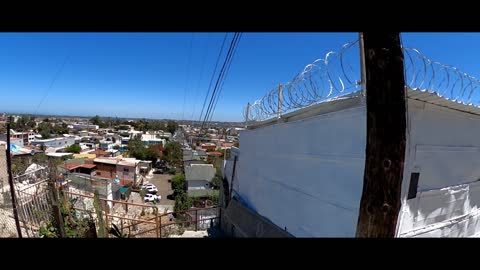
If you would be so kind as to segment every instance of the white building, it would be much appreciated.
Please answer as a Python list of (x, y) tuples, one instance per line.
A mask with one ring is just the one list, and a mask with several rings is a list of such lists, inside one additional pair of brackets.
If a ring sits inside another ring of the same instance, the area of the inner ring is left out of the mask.
[(99, 126), (98, 125), (86, 124), (76, 123), (78, 124), (73, 124), (72, 126), (74, 130), (91, 130), (89, 129), (98, 130), (99, 128)]
[[(233, 194), (246, 206), (296, 237), (355, 237), (364, 174), (366, 141), (366, 107), (363, 99), (358, 93), (308, 107), (282, 116), (281, 120), (274, 119), (256, 123), (240, 135), (240, 150), (232, 150), (232, 155), (225, 168), (225, 175), (230, 185), (233, 166), (233, 158), (237, 156), (235, 178), (233, 182)], [(427, 92), (409, 90), (407, 102), (408, 115), (406, 152), (401, 195), (401, 206), (396, 233), (396, 237), (459, 237), (476, 236), (480, 231), (480, 108), (448, 100)], [(418, 175), (418, 185), (414, 180)]]
[(39, 146), (43, 145), (47, 147), (51, 147), (56, 149), (60, 149), (68, 147), (74, 144), (75, 144), (75, 137), (59, 137), (61, 138), (41, 139), (36, 139), (32, 141), (31, 142), (32, 145)]
[(244, 128), (235, 127), (227, 129), (228, 134), (231, 136), (236, 136), (242, 131), (246, 129)]

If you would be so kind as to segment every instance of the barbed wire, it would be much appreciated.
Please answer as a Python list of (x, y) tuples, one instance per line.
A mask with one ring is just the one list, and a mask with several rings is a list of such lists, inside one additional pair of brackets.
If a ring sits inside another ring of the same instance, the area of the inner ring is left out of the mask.
[[(278, 112), (285, 113), (349, 94), (361, 91), (359, 47), (358, 40), (344, 44), (338, 52), (331, 51), (326, 54), (324, 58), (318, 59), (306, 66), (302, 72), (297, 75), (289, 82), (271, 89), (266, 95), (251, 104), (248, 121), (262, 121), (277, 116)], [(403, 48), (404, 56), (405, 82), (407, 87), (413, 90), (419, 90), (431, 92), (447, 99), (470, 105), (480, 105), (479, 97), (474, 95), (476, 89), (480, 87), (480, 81), (453, 66), (443, 64), (431, 60), (420, 53), (417, 49), (405, 47)], [(279, 109), (279, 96), (282, 91), (282, 102)], [(246, 118), (246, 106), (242, 111), (244, 119)]]

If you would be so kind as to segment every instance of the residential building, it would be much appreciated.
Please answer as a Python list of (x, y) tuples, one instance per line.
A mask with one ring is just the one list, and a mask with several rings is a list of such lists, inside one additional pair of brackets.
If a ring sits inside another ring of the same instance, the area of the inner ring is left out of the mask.
[(238, 136), (241, 131), (245, 130), (245, 128), (234, 127), (232, 128), (227, 129), (228, 134), (231, 136)]
[(160, 145), (165, 146), (166, 144), (166, 139), (158, 138), (157, 139), (157, 135), (153, 134), (142, 134), (141, 139), (141, 141), (145, 143), (147, 145)]
[(210, 183), (216, 173), (216, 169), (214, 168), (212, 164), (191, 164), (185, 168), (185, 175), (187, 183), (187, 190), (200, 190), (211, 189)]
[(73, 124), (72, 127), (73, 129), (78, 131), (81, 130), (98, 130), (99, 128), (99, 126), (97, 125), (88, 124), (76, 123), (78, 124)]
[(173, 136), (172, 135), (170, 132), (166, 132), (164, 131), (161, 130), (154, 132), (154, 134), (160, 136), (161, 138), (165, 138), (169, 139)]
[(38, 146), (53, 147), (51, 148), (60, 149), (65, 148), (75, 144), (75, 137), (59, 137), (61, 138), (41, 139), (36, 139), (32, 141), (31, 140), (31, 145)]
[(206, 150), (215, 150), (216, 148), (216, 144), (214, 143), (202, 143), (200, 146), (201, 149)]
[(99, 142), (99, 148), (103, 150), (106, 150), (113, 149), (116, 144), (114, 143), (113, 143), (112, 139), (108, 138), (107, 139), (101, 140)]
[(106, 158), (96, 158), (92, 161), (96, 166), (96, 176), (105, 178), (114, 179), (118, 179), (121, 185), (127, 185), (130, 183), (137, 184), (138, 176), (140, 172), (139, 163), (142, 161), (131, 158), (114, 158), (112, 157)]

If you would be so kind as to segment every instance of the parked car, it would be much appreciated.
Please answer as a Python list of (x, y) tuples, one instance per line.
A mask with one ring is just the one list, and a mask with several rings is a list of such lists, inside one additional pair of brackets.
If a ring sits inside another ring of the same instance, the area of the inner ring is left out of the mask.
[(139, 187), (142, 189), (146, 189), (151, 187), (155, 187), (155, 188), (157, 187), (153, 184), (149, 183), (145, 184), (143, 184)]
[(145, 188), (148, 192), (148, 193), (152, 194), (156, 194), (158, 191), (158, 189), (154, 186), (149, 186)]
[(162, 169), (156, 169), (152, 172), (155, 174), (163, 174), (164, 172), (164, 170)]
[(159, 195), (150, 194), (146, 194), (144, 198), (144, 201), (147, 202), (159, 202), (161, 200), (161, 196)]

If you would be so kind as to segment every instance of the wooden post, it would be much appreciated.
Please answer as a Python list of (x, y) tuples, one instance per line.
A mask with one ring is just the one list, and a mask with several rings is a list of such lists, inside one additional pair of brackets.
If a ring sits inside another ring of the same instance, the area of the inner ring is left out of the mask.
[(104, 204), (105, 220), (105, 226), (106, 234), (106, 238), (109, 238), (109, 216), (108, 205), (106, 200), (103, 200)]
[(161, 239), (162, 236), (162, 230), (161, 217), (163, 216), (159, 216), (159, 223), (158, 221), (159, 227), (159, 233)]
[(401, 203), (400, 199), (404, 165), (406, 138), (406, 102), (403, 55), (399, 33), (373, 33), (363, 32), (364, 42), (367, 96), (367, 130), (366, 157), (363, 190), (360, 205), (356, 237), (394, 237)]
[(66, 238), (67, 236), (65, 232), (63, 218), (60, 210), (58, 193), (56, 189), (57, 174), (57, 170), (55, 162), (53, 162), (51, 157), (48, 158), (49, 170), (49, 182), (48, 184), (50, 188), (52, 199), (52, 208), (53, 214), (60, 236), (60, 238)]
[(7, 132), (7, 145), (6, 156), (7, 162), (8, 180), (10, 188), (10, 192), (11, 196), (14, 218), (18, 236), (20, 238), (22, 238), (22, 234), (19, 219), (17, 207), (17, 203), (14, 184), (13, 179), (12, 171), (11, 156), (10, 135), (10, 119), (8, 119), (6, 124)]
[(195, 231), (199, 230), (198, 229), (198, 209), (196, 209), (195, 212)]

